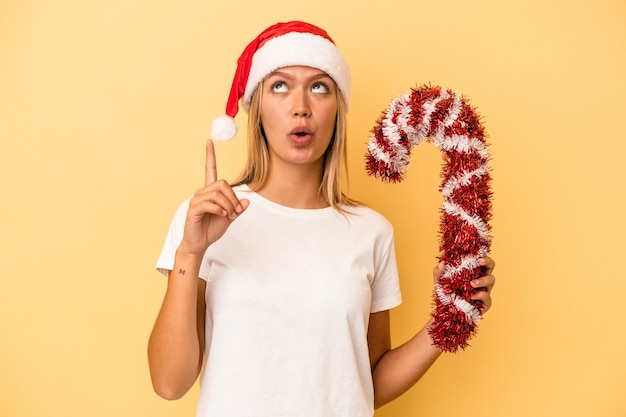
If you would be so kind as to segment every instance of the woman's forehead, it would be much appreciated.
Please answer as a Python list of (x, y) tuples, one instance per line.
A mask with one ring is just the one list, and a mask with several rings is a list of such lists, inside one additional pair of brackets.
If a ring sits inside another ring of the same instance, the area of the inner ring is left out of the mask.
[(309, 77), (322, 78), (326, 77), (332, 79), (326, 72), (320, 69), (314, 67), (304, 66), (284, 66), (276, 69), (268, 74), (266, 78), (273, 76), (280, 76), (295, 77), (296, 75), (300, 76), (300, 75)]

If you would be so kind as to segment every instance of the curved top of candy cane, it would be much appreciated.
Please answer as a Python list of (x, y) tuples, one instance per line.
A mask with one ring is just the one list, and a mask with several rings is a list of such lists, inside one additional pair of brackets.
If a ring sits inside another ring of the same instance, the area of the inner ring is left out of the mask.
[(382, 114), (373, 128), (369, 143), (366, 168), (369, 174), (393, 182), (401, 181), (409, 162), (411, 148), (431, 138), (436, 146), (447, 152), (475, 153), (480, 159), (489, 160), (489, 155), (485, 145), (484, 130), (480, 123), (480, 117), (460, 93), (438, 87), (423, 86), (403, 94), (392, 101), (389, 106)]

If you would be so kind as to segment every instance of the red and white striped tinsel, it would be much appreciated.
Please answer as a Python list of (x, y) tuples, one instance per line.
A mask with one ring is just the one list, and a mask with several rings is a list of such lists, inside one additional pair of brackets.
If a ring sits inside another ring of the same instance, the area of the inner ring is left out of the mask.
[(429, 331), (434, 344), (444, 351), (455, 352), (468, 346), (468, 341), (476, 331), (477, 324), (481, 318), (481, 302), (470, 300), (474, 290), (469, 281), (484, 275), (484, 269), (477, 264), (478, 258), (488, 255), (491, 241), (489, 221), (491, 217), (490, 157), (486, 148), (485, 133), (477, 113), (458, 92), (434, 86), (422, 86), (404, 94), (393, 100), (373, 127), (366, 157), (366, 168), (369, 174), (391, 182), (401, 181), (408, 165), (411, 148), (430, 139), (443, 152), (444, 160), (440, 190), (444, 198), (441, 211), (440, 230), (440, 260), (446, 264), (444, 274), (436, 281), (434, 295), (435, 305), (433, 313), (434, 322)]

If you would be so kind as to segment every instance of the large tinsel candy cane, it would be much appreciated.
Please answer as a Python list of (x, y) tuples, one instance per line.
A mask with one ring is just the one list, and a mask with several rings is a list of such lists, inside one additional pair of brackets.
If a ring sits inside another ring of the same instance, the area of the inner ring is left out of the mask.
[(477, 263), (478, 258), (488, 255), (491, 241), (489, 221), (491, 217), (491, 202), (489, 153), (486, 148), (485, 133), (477, 113), (458, 92), (434, 86), (422, 86), (404, 94), (393, 100), (373, 127), (366, 157), (366, 168), (369, 174), (391, 182), (402, 181), (409, 159), (411, 148), (427, 140), (433, 140), (436, 147), (442, 150), (444, 157), (440, 190), (444, 198), (442, 206), (440, 226), (440, 258), (445, 264), (445, 271), (435, 284), (434, 299), (433, 324), (430, 329), (430, 335), (435, 345), (445, 351), (455, 352), (468, 346), (468, 341), (476, 331), (477, 324), (481, 318), (481, 302), (470, 299), (475, 290), (470, 285), (470, 280), (482, 276), (484, 271)]

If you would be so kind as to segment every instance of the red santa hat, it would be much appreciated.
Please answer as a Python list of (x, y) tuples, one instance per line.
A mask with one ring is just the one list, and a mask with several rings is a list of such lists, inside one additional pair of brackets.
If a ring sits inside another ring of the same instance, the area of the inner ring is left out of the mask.
[(230, 140), (237, 134), (237, 128), (234, 120), (239, 108), (238, 102), (241, 98), (243, 108), (248, 111), (253, 93), (266, 76), (278, 68), (289, 66), (307, 66), (319, 69), (327, 73), (336, 83), (347, 106), (349, 102), (351, 83), (350, 70), (342, 55), (329, 35), (323, 29), (301, 21), (293, 21), (284, 23), (278, 23), (266, 29), (246, 47), (238, 60), (237, 68), (226, 107), (226, 115), (217, 118), (212, 122), (211, 135), (214, 140)]

